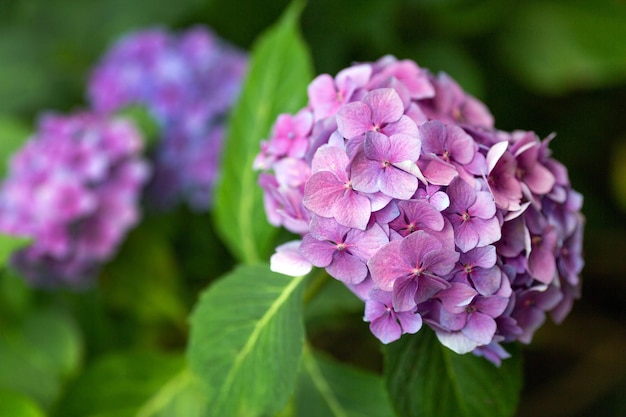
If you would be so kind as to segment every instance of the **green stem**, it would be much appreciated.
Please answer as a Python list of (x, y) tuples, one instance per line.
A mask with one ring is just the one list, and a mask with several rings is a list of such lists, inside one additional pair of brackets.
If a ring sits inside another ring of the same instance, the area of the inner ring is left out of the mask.
[(343, 407), (333, 392), (326, 378), (323, 374), (315, 358), (312, 350), (308, 343), (305, 342), (303, 354), (303, 365), (317, 390), (332, 413), (332, 417), (347, 417), (347, 414)]
[(304, 305), (308, 305), (312, 300), (321, 290), (328, 282), (330, 277), (324, 269), (319, 269), (316, 274), (312, 275), (310, 279), (310, 282), (305, 291), (303, 297), (303, 301)]

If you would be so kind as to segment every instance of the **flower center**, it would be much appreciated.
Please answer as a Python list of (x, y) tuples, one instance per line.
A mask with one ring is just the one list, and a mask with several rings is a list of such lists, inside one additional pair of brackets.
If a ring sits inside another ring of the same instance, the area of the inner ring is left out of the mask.
[(449, 151), (445, 150), (444, 151), (442, 155), (442, 159), (447, 162), (451, 161), (450, 160), (450, 155)]
[(467, 211), (463, 213), (462, 212), (461, 217), (463, 222), (469, 222), (467, 221), (471, 220), (471, 216)]
[(472, 272), (473, 270), (473, 266), (470, 264), (465, 264), (463, 267), (465, 272), (468, 274)]
[(411, 272), (414, 276), (418, 276), (421, 275), (424, 270), (423, 264), (420, 261), (420, 264), (414, 268), (413, 269)]

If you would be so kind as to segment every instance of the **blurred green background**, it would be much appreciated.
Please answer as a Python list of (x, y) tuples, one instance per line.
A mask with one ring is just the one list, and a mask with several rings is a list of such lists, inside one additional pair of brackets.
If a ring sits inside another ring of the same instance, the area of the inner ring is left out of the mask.
[[(626, 416), (626, 198), (626, 2), (617, 0), (537, 0), (517, 1), (485, 0), (310, 0), (302, 18), (302, 32), (312, 52), (316, 73), (334, 73), (356, 61), (373, 61), (386, 54), (415, 60), (420, 66), (451, 74), (464, 88), (484, 101), (495, 116), (496, 128), (534, 130), (542, 137), (558, 133), (551, 145), (555, 157), (568, 167), (573, 186), (585, 196), (584, 212), (587, 218), (585, 241), (586, 264), (583, 274), (583, 296), (565, 322), (558, 327), (548, 321), (537, 333), (533, 344), (524, 348), (526, 381), (518, 416)], [(222, 37), (247, 50), (259, 33), (276, 20), (289, 1), (228, 0), (130, 0), (0, 0), (0, 140), (5, 148), (26, 137), (41, 110), (71, 111), (85, 105), (85, 84), (91, 67), (116, 38), (128, 31), (157, 25), (175, 29), (206, 22)], [(375, 348), (359, 349), (340, 343), (358, 343), (369, 336), (357, 310), (343, 316), (347, 324), (329, 332), (312, 334), (313, 341), (340, 359), (377, 370), (381, 363)], [(70, 367), (76, 344), (54, 346), (59, 352), (54, 371), (62, 373)], [(42, 313), (31, 319), (31, 329), (59, 325), (58, 332), (71, 332), (63, 321)], [(0, 345), (0, 400), (4, 381), (2, 368), (11, 361)], [(100, 333), (91, 327), (86, 337), (93, 346)], [(39, 387), (39, 398), (54, 398), (45, 387)], [(184, 307), (174, 304), (168, 307), (176, 317)], [(140, 320), (151, 314), (148, 306), (139, 314)], [(87, 345), (87, 354), (96, 354), (98, 349)], [(9, 318), (2, 316), (0, 334)], [(4, 294), (2, 303), (14, 296)], [(88, 316), (88, 303), (81, 303)], [(158, 291), (153, 302), (160, 304)], [(230, 265), (216, 265), (218, 271)]]

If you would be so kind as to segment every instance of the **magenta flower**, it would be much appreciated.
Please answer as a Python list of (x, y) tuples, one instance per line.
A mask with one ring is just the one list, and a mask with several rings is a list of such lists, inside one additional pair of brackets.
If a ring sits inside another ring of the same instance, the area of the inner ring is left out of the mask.
[(407, 200), (398, 202), (399, 215), (389, 222), (389, 227), (403, 237), (418, 230), (422, 230), (429, 229), (435, 231), (442, 231), (445, 225), (443, 216), (434, 206), (422, 200)]
[(311, 108), (313, 109), (316, 121), (334, 115), (341, 106), (350, 101), (352, 97), (358, 89), (364, 87), (370, 78), (372, 71), (371, 65), (366, 64), (361, 64), (340, 71), (334, 79), (327, 74), (323, 74), (314, 79), (308, 87), (308, 94)]
[(520, 181), (526, 196), (530, 198), (534, 195), (545, 195), (551, 191), (555, 183), (555, 178), (548, 168), (543, 165), (539, 159), (541, 150), (540, 147), (541, 143), (534, 132), (514, 132), (512, 136), (514, 143), (510, 151), (515, 155), (517, 162), (516, 176)]
[(517, 165), (514, 156), (507, 150), (508, 142), (499, 142), (490, 149), (487, 154), (488, 172), (487, 179), (487, 183), (497, 206), (508, 211), (516, 211), (521, 209), (520, 201), (521, 203), (522, 193), (521, 184), (517, 177)]
[(478, 247), (460, 255), (459, 264), (453, 272), (453, 281), (464, 283), (474, 288), (480, 295), (487, 296), (494, 294), (500, 289), (502, 281), (502, 273), (500, 269), (496, 264), (497, 258), (495, 247), (490, 245), (482, 247)]
[(357, 284), (363, 281), (368, 273), (366, 262), (377, 250), (388, 242), (388, 237), (379, 225), (375, 223), (365, 231), (349, 228), (341, 225), (332, 219), (316, 216), (311, 220), (310, 233), (304, 236), (299, 249), (303, 257), (317, 267), (324, 267), (330, 275), (337, 279), (350, 284)]
[(496, 208), (490, 193), (483, 191), (476, 191), (462, 179), (456, 177), (447, 189), (452, 204), (443, 212), (453, 226), (455, 233), (455, 243), (463, 253), (473, 248), (485, 246), (493, 243), (500, 239), (501, 233), (499, 221), (495, 216)]
[(456, 125), (446, 125), (436, 120), (432, 120), (419, 127), (419, 136), (422, 142), (423, 153), (427, 158), (420, 159), (419, 165), (426, 179), (433, 184), (448, 185), (456, 175), (460, 175), (466, 179), (471, 175), (464, 170), (463, 166), (472, 162), (476, 154), (477, 146), (471, 137)]
[[(581, 196), (572, 190), (565, 167), (552, 158), (548, 145), (553, 137), (540, 141), (533, 132), (496, 130), (489, 110), (445, 74), (434, 76), (414, 63), (387, 56), (375, 62), (355, 65), (341, 71), (336, 77), (321, 74), (309, 86), (309, 104), (294, 116), (281, 115), (272, 132), (286, 131), (279, 140), (263, 142), (254, 167), (264, 171), (258, 179), (265, 192), (265, 205), (269, 221), (300, 235), (302, 239), (280, 247), (272, 258), (272, 269), (292, 275), (306, 271), (310, 264), (325, 269), (365, 303), (365, 318), (373, 334), (385, 344), (419, 330), (424, 322), (436, 331), (441, 343), (460, 353), (472, 352), (497, 364), (508, 355), (501, 344), (519, 340), (528, 342), (547, 314), (560, 322), (580, 295), (582, 260), (582, 233), (584, 221)], [(314, 125), (294, 121), (312, 113)]]
[(122, 38), (106, 53), (93, 71), (89, 84), (89, 100), (95, 111), (105, 114), (113, 114), (129, 106), (138, 105), (146, 108), (158, 124), (158, 141), (153, 158), (154, 175), (146, 193), (148, 203), (164, 208), (170, 208), (180, 200), (184, 200), (194, 209), (201, 211), (210, 208), (214, 184), (219, 173), (225, 121), (238, 96), (247, 65), (247, 56), (217, 37), (209, 28), (198, 26), (176, 34), (157, 28), (131, 33)]
[(552, 310), (562, 300), (563, 295), (556, 286), (550, 286), (547, 288), (529, 288), (528, 290), (520, 291), (517, 297), (515, 307), (512, 316), (516, 321), (518, 326), (522, 329), (522, 334), (517, 337), (518, 340), (527, 344), (531, 342), (534, 332), (544, 323), (546, 316), (546, 312)]
[(40, 119), (38, 130), (12, 159), (10, 172), (0, 189), (0, 232), (30, 237), (33, 244), (13, 254), (12, 262), (18, 271), (34, 285), (51, 287), (61, 285), (78, 286), (87, 285), (95, 276), (100, 266), (112, 257), (127, 232), (139, 219), (139, 198), (141, 189), (148, 178), (148, 165), (141, 159), (142, 139), (132, 124), (120, 119), (113, 120), (86, 112), (68, 116), (48, 115)]
[(370, 293), (365, 305), (364, 321), (370, 322), (370, 330), (382, 343), (387, 344), (399, 339), (401, 335), (406, 333), (411, 334), (418, 332), (421, 328), (422, 324), (422, 319), (420, 315), (416, 310), (398, 312), (394, 310), (392, 303), (392, 293), (377, 289), (373, 289)]
[(389, 136), (396, 134), (403, 134), (417, 137), (417, 127), (414, 121), (404, 114), (404, 104), (395, 89), (387, 88), (373, 90), (364, 97), (362, 101), (358, 101), (346, 104), (338, 111), (336, 119), (339, 133), (346, 139), (352, 139), (363, 135), (367, 132), (379, 132)]
[(411, 198), (418, 186), (418, 180), (415, 174), (417, 167), (415, 163), (420, 154), (420, 143), (418, 139), (409, 135), (397, 134), (390, 137), (377, 132), (367, 132), (365, 136), (364, 149), (356, 155), (351, 167), (351, 174), (353, 186), (355, 190), (367, 193), (375, 193), (379, 191), (390, 197), (405, 200)]
[[(442, 329), (437, 329), (436, 333), (439, 340), (443, 345), (460, 354), (467, 353), (480, 346), (491, 344), (497, 329), (497, 324), (495, 318), (501, 315), (507, 307), (509, 301), (507, 297), (495, 296), (486, 297), (477, 295), (470, 303), (459, 308), (460, 312), (450, 311), (443, 307), (446, 303), (442, 301), (442, 307), (439, 312), (438, 326)], [(455, 286), (441, 292), (438, 296), (443, 299), (449, 296), (448, 292), (459, 291)]]
[(432, 185), (428, 185), (424, 188), (419, 188), (416, 193), (416, 198), (425, 200), (432, 205), (439, 211), (445, 210), (450, 204), (449, 196), (443, 191), (442, 191), (440, 186)]
[(396, 311), (406, 311), (410, 310), (420, 303), (429, 299), (439, 291), (448, 287), (449, 283), (443, 278), (452, 270), (459, 257), (458, 253), (445, 247), (439, 239), (422, 231), (417, 231), (400, 240), (393, 241), (383, 247), (369, 260), (368, 265), (373, 279), (379, 288), (385, 291), (393, 291), (393, 306)]
[(435, 90), (429, 79), (428, 74), (419, 67), (415, 62), (408, 60), (397, 61), (393, 56), (387, 56), (382, 58), (374, 64), (374, 73), (367, 86), (370, 89), (390, 87), (397, 91), (400, 96), (404, 98), (403, 102), (411, 100), (416, 100), (430, 98), (435, 95)]
[[(335, 147), (327, 146), (319, 149), (314, 158), (313, 165), (313, 173), (305, 186), (303, 201), (304, 206), (319, 216), (331, 218), (335, 218), (339, 224), (361, 230), (365, 230), (371, 214), (371, 204), (368, 198), (353, 189), (348, 169), (350, 161), (344, 150)], [(325, 168), (316, 170), (316, 166)]]
[(493, 127), (494, 123), (493, 117), (485, 105), (472, 96), (463, 91), (459, 85), (448, 74), (441, 73), (437, 76), (431, 76), (431, 82), (435, 89), (434, 97), (423, 101), (421, 104), (424, 110), (431, 119), (440, 120), (446, 123), (451, 123), (466, 124), (485, 127)]
[(293, 276), (300, 276), (308, 274), (312, 268), (312, 264), (300, 254), (299, 249), (301, 242), (297, 240), (284, 243), (276, 248), (276, 253), (270, 258), (270, 269), (275, 272)]
[(267, 152), (271, 154), (273, 158), (279, 158), (285, 156), (295, 158), (302, 158), (308, 149), (308, 135), (310, 134), (313, 124), (313, 114), (309, 111), (304, 109), (294, 116), (287, 114), (281, 114), (278, 118), (274, 127), (273, 133), (268, 142), (267, 148)]

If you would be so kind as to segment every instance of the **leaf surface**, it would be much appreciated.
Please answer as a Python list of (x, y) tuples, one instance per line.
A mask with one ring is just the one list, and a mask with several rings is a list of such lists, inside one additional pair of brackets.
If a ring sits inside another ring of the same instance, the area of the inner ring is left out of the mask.
[[(418, 334), (404, 337), (385, 347), (385, 378), (391, 402), (399, 415), (410, 417), (490, 417), (494, 416), (505, 417), (514, 415), (519, 398), (521, 386), (521, 362), (519, 352), (515, 352), (512, 357), (504, 360), (500, 369), (483, 358), (471, 354), (459, 355), (441, 345), (431, 329), (423, 329)], [(513, 350), (510, 345), (507, 349)]]
[(201, 297), (191, 318), (191, 332), (188, 350), (188, 357), (191, 370), (202, 379), (211, 390), (211, 399), (208, 410), (210, 415), (231, 416), (253, 416), (270, 415), (282, 409), (294, 388), (303, 345), (304, 335), (302, 320), (302, 290), (304, 277), (291, 277), (271, 272), (268, 265), (251, 265), (240, 267), (211, 286)]
[(297, 29), (297, 23), (303, 3), (296, 1), (285, 13), (279, 22), (260, 37), (253, 49), (249, 70), (240, 99), (234, 109), (230, 122), (223, 158), (221, 178), (215, 189), (217, 197), (215, 208), (217, 229), (234, 256), (247, 263), (254, 263), (268, 258), (272, 249), (271, 245), (278, 229), (268, 224), (263, 207), (263, 193), (257, 182), (258, 173), (252, 169), (255, 156), (261, 151), (260, 142), (270, 134), (270, 128), (279, 114), (297, 111), (306, 104), (306, 88), (312, 78), (311, 61), (308, 51)]

